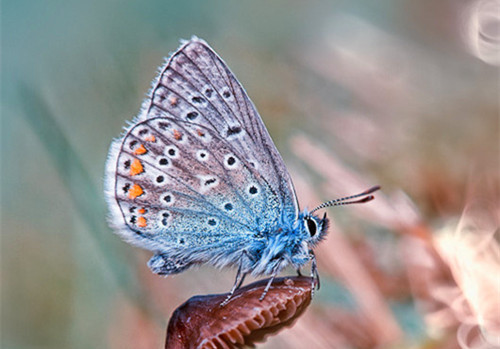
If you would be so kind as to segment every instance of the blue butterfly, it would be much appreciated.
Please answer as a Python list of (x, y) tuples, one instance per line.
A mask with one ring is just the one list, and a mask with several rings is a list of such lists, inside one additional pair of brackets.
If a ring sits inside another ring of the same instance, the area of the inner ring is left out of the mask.
[[(105, 191), (110, 211), (110, 225), (128, 242), (153, 251), (154, 255), (147, 264), (154, 273), (165, 275), (177, 274), (195, 265), (207, 263), (220, 268), (230, 266), (239, 268), (230, 296), (247, 275), (272, 275), (262, 296), (267, 292), (275, 276), (286, 266), (291, 265), (300, 273), (300, 268), (310, 261), (312, 281), (319, 281), (313, 249), (325, 236), (328, 225), (326, 214), (321, 218), (312, 213), (324, 207), (371, 200), (377, 186), (357, 195), (327, 202), (310, 211), (300, 211), (292, 181), (283, 161), (253, 104), (244, 89), (223, 61), (203, 40), (193, 37), (173, 53), (162, 68), (139, 114), (126, 129), (122, 137), (112, 142), (106, 166)], [(357, 201), (347, 201), (359, 197), (364, 197)]]

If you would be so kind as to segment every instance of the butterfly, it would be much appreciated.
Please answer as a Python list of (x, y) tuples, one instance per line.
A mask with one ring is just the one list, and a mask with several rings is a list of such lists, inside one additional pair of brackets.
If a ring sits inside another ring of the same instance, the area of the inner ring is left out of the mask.
[(195, 265), (208, 264), (218, 267), (235, 267), (238, 271), (229, 298), (248, 273), (256, 276), (271, 275), (263, 297), (277, 274), (289, 264), (299, 272), (301, 267), (310, 261), (313, 284), (319, 280), (313, 248), (326, 236), (329, 218), (317, 216), (314, 212), (325, 207), (373, 200), (371, 193), (379, 188), (375, 187), (360, 194), (327, 202), (310, 211), (300, 210), (290, 175), (261, 118), (245, 90), (224, 62), (204, 40), (193, 37), (172, 54), (161, 69), (139, 114), (124, 131), (123, 135), (111, 144), (106, 166), (105, 193), (110, 212), (109, 223), (127, 242), (155, 252), (147, 264), (155, 274), (168, 275), (180, 273)]

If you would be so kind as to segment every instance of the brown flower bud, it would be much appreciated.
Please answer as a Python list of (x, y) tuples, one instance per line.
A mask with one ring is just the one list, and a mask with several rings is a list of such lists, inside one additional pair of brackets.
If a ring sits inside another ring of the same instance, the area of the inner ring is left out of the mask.
[(165, 347), (169, 349), (188, 348), (237, 348), (245, 346), (251, 346), (258, 342), (264, 341), (266, 336), (276, 333), (285, 327), (290, 326), (304, 311), (310, 303), (311, 299), (312, 281), (307, 277), (288, 277), (275, 279), (269, 291), (263, 300), (259, 300), (263, 292), (268, 280), (262, 280), (236, 290), (232, 298), (222, 307), (221, 303), (226, 299), (227, 294), (214, 295), (194, 296), (175, 310), (169, 322)]

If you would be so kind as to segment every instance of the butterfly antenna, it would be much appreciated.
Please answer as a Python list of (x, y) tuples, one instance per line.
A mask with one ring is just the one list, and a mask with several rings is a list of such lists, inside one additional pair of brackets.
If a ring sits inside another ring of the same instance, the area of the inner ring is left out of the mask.
[[(363, 192), (358, 194), (337, 199), (331, 200), (320, 205), (313, 209), (310, 213), (312, 213), (320, 209), (328, 207), (337, 206), (341, 206), (350, 204), (365, 203), (370, 201), (374, 199), (374, 195), (369, 195), (381, 188), (381, 187), (377, 185)], [(352, 201), (349, 200), (360, 198), (360, 199)]]

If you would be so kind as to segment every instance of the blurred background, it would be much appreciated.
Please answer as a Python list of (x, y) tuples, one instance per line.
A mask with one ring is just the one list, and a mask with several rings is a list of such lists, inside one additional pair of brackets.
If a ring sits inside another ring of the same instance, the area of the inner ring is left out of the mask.
[(302, 207), (312, 207), (324, 201), (360, 191), (379, 183), (383, 189), (370, 204), (327, 210), (333, 221), (329, 236), (317, 251), (322, 287), (303, 317), (292, 327), (269, 339), (262, 348), (490, 348), (500, 344), (499, 301), (500, 131), (499, 127), (500, 1), (491, 0), (284, 1), (47, 1), (4, 0), (1, 4), (1, 348), (160, 348), (164, 341), (166, 325), (173, 310), (192, 295), (225, 292), (231, 288), (235, 272), (204, 267), (165, 279), (152, 274), (145, 265), (151, 253), (125, 244), (108, 229), (102, 189), (104, 165), (110, 142), (136, 114), (162, 59), (177, 48), (180, 40), (196, 35), (206, 40), (225, 60), (252, 97), (292, 175)]

